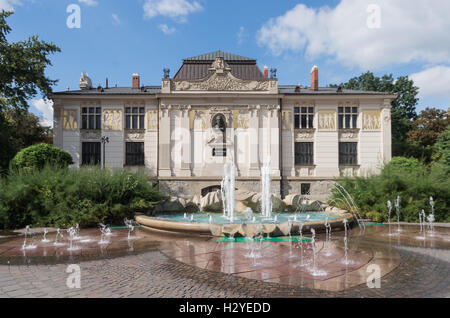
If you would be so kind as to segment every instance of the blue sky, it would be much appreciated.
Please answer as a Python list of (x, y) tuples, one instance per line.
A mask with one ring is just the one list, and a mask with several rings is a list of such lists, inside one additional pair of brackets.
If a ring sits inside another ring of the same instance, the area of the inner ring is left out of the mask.
[[(421, 90), (418, 111), (428, 106), (446, 109), (450, 106), (450, 20), (447, 15), (450, 10), (450, 1), (442, 0), (427, 1), (423, 0), (329, 0), (302, 1), (230, 0), (224, 1), (208, 0), (0, 0), (0, 8), (14, 8), (15, 14), (8, 20), (14, 31), (9, 36), (10, 41), (18, 41), (36, 33), (42, 39), (57, 44), (63, 51), (51, 57), (53, 66), (48, 69), (48, 76), (59, 81), (54, 90), (77, 89), (81, 72), (87, 72), (93, 80), (94, 85), (103, 84), (108, 76), (110, 85), (131, 86), (131, 73), (138, 72), (141, 76), (141, 83), (148, 85), (160, 85), (163, 68), (169, 67), (173, 76), (184, 58), (218, 50), (222, 50), (257, 59), (261, 68), (265, 65), (277, 68), (280, 84), (295, 84), (310, 85), (310, 69), (315, 64), (319, 66), (319, 86), (345, 81), (368, 70), (380, 75), (392, 72), (394, 76), (411, 75)], [(65, 11), (70, 4), (79, 5), (81, 12), (81, 28), (68, 28), (66, 21), (70, 14)], [(51, 117), (51, 107), (37, 96), (30, 110), (44, 117)]]

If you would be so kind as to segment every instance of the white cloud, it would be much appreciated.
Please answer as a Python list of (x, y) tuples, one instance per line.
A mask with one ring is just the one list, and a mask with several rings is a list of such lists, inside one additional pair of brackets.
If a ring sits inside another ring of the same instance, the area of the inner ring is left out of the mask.
[[(450, 0), (436, 0), (432, 1), (418, 0), (342, 0), (335, 8), (323, 7), (316, 9), (300, 4), (288, 11), (283, 15), (269, 20), (258, 32), (257, 38), (260, 45), (268, 47), (276, 56), (288, 51), (300, 52), (304, 50), (307, 57), (314, 58), (325, 56), (334, 59), (347, 66), (360, 68), (364, 70), (371, 69), (379, 69), (388, 65), (414, 62), (437, 63), (450, 63), (450, 20), (447, 15), (450, 10)], [(367, 11), (370, 4), (377, 4), (380, 9), (380, 28), (368, 28), (368, 22), (370, 15)]]
[(114, 13), (113, 12), (112, 17), (113, 19), (115, 24), (120, 24), (121, 22), (121, 21), (118, 15)]
[(170, 27), (166, 24), (161, 24), (157, 26), (164, 34), (168, 35), (172, 34), (177, 30), (173, 27)]
[(144, 9), (144, 16), (148, 18), (152, 18), (159, 15), (167, 17), (173, 18), (180, 22), (185, 22), (187, 16), (191, 13), (199, 11), (203, 9), (200, 3), (196, 1), (182, 0), (146, 0), (143, 7)]
[(0, 11), (2, 10), (9, 11), (13, 11), (15, 5), (19, 5), (21, 4), (19, 0), (0, 0)]
[(49, 100), (39, 99), (37, 100), (32, 100), (31, 103), (41, 114), (40, 118), (40, 122), (42, 126), (48, 126), (53, 127), (53, 101)]
[(444, 98), (448, 99), (450, 102), (450, 66), (445, 66), (441, 65), (426, 69), (420, 72), (410, 75), (410, 78), (414, 80), (415, 85), (419, 87), (419, 97), (421, 98), (425, 97)]
[(78, 2), (85, 4), (89, 6), (94, 6), (98, 5), (98, 2), (94, 0), (78, 0)]

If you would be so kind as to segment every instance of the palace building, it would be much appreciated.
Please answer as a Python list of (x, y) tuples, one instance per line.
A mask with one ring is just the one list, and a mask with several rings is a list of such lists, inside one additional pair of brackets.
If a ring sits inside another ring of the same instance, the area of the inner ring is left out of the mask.
[(325, 199), (330, 189), (329, 181), (344, 175), (361, 176), (379, 172), (382, 166), (391, 159), (391, 102), (397, 96), (386, 93), (349, 90), (341, 88), (318, 87), (319, 70), (315, 65), (311, 72), (311, 86), (279, 85), (275, 69), (259, 69), (255, 59), (219, 51), (185, 59), (175, 76), (170, 77), (170, 71), (165, 68), (161, 86), (141, 86), (139, 74), (132, 74), (131, 87), (92, 87), (92, 82), (88, 75), (82, 73), (79, 90), (54, 93), (52, 97), (54, 104), (54, 144), (72, 154), (75, 167), (93, 163), (115, 168), (143, 169), (158, 181), (161, 190), (167, 194), (187, 198), (197, 195), (203, 195), (220, 188), (224, 164), (233, 162), (236, 168), (236, 188), (241, 190), (260, 191), (261, 166), (270, 161), (273, 193), (279, 195), (298, 194), (309, 195), (313, 198)]

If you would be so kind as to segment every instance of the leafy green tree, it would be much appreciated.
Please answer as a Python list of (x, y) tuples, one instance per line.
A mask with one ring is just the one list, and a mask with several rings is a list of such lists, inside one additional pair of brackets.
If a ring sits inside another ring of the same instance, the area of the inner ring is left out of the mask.
[[(31, 125), (35, 127), (23, 134), (19, 132), (18, 126), (14, 124), (14, 119), (19, 117), (26, 118), (29, 124), (34, 120), (30, 115), (26, 115), (28, 108), (28, 101), (40, 92), (43, 96), (48, 98), (56, 81), (49, 79), (45, 74), (45, 70), (47, 66), (51, 65), (49, 55), (61, 50), (54, 44), (39, 40), (38, 36), (33, 36), (26, 40), (17, 42), (8, 42), (7, 35), (12, 31), (6, 20), (14, 13), (1, 10), (0, 13), (0, 173), (4, 172), (7, 167), (10, 160), (21, 147), (29, 145), (34, 137), (31, 137), (32, 130), (36, 130), (37, 125)], [(16, 111), (19, 113), (11, 114), (9, 111)]]
[[(407, 134), (413, 127), (413, 121), (416, 117), (416, 106), (418, 102), (418, 87), (415, 86), (413, 81), (406, 76), (399, 77), (395, 80), (391, 74), (380, 77), (376, 77), (372, 72), (366, 72), (358, 77), (354, 77), (345, 83), (341, 83), (339, 86), (348, 89), (393, 93), (398, 95), (396, 99), (392, 101), (392, 133), (393, 155), (398, 156), (407, 153), (408, 149), (408, 145), (406, 142)], [(331, 85), (333, 88), (339, 85)]]
[(30, 170), (41, 169), (45, 167), (43, 166), (49, 165), (66, 168), (68, 165), (73, 164), (73, 161), (71, 155), (65, 151), (59, 148), (52, 145), (46, 144), (37, 144), (21, 150), (16, 155), (11, 162), (11, 169), (16, 170)]
[(433, 158), (436, 162), (439, 162), (447, 166), (447, 168), (450, 168), (450, 126), (448, 126), (446, 130), (439, 135), (436, 142), (433, 147), (434, 151)]

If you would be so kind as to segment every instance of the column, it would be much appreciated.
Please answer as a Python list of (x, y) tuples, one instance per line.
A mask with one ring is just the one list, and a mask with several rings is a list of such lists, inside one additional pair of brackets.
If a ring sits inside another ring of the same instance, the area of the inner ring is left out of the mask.
[(167, 177), (172, 175), (171, 168), (171, 135), (171, 105), (160, 105), (160, 124), (158, 128), (159, 130), (159, 176), (163, 177)]

